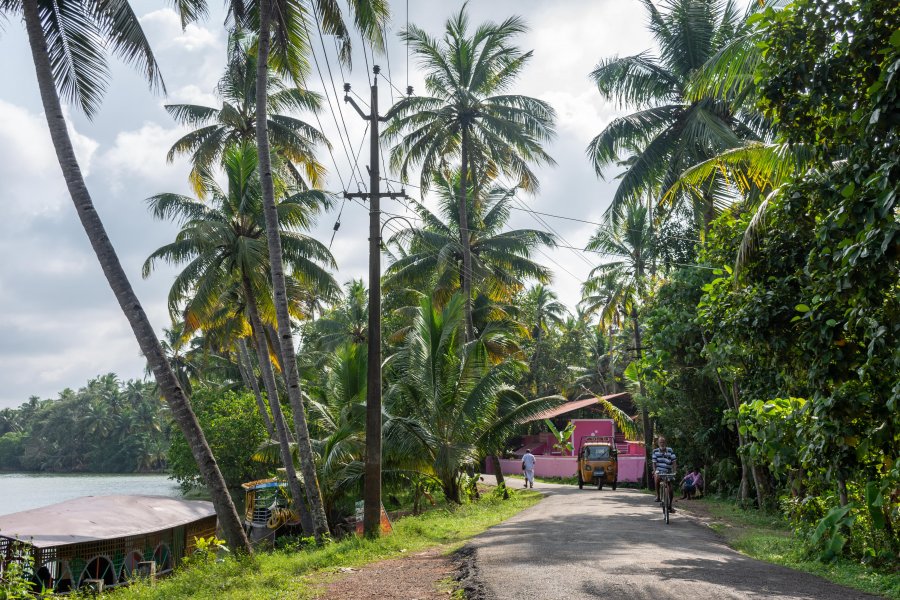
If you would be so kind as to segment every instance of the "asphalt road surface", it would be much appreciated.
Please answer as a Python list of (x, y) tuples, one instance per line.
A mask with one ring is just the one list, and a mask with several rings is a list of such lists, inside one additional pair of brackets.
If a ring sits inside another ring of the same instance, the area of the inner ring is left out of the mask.
[[(632, 489), (602, 490), (536, 483), (534, 487), (547, 494), (543, 501), (477, 537), (472, 543), (470, 585), (488, 600), (566, 599), (571, 600), (604, 598), (636, 600), (777, 598), (815, 600), (877, 598), (813, 576), (752, 559), (728, 548), (714, 531), (680, 511), (672, 515), (668, 527), (663, 523), (661, 510), (652, 497)], [(521, 485), (521, 480), (510, 480), (510, 486)]]

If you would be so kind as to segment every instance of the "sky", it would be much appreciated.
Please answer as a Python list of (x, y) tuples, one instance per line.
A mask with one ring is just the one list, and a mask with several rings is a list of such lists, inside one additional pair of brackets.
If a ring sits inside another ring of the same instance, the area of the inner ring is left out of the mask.
[[(124, 379), (144, 376), (144, 361), (78, 221), (53, 150), (42, 110), (23, 23), (12, 20), (0, 24), (0, 56), (4, 56), (4, 75), (0, 80), (0, 199), (5, 212), (0, 227), (0, 408), (20, 405), (30, 396), (55, 397), (62, 388), (78, 388), (97, 375), (113, 371)], [(190, 193), (187, 181), (189, 167), (185, 158), (166, 163), (166, 151), (186, 131), (174, 123), (162, 106), (168, 102), (219, 106), (213, 90), (224, 68), (226, 36), (221, 5), (214, 2), (208, 20), (184, 28), (168, 2), (137, 0), (131, 2), (151, 43), (166, 83), (167, 96), (151, 93), (142, 79), (127, 66), (112, 61), (112, 77), (101, 111), (90, 121), (74, 108), (67, 110), (70, 132), (93, 200), (138, 296), (157, 332), (170, 325), (165, 300), (176, 269), (162, 265), (146, 280), (141, 278), (141, 265), (152, 251), (175, 238), (176, 224), (154, 220), (147, 210), (146, 198), (161, 192)], [(514, 13), (523, 17), (531, 29), (517, 39), (519, 47), (535, 52), (513, 91), (547, 101), (557, 110), (557, 138), (546, 148), (558, 164), (535, 169), (541, 184), (539, 194), (518, 196), (532, 210), (598, 222), (611, 198), (615, 185), (597, 178), (584, 152), (590, 140), (623, 110), (602, 98), (587, 76), (601, 57), (634, 54), (653, 47), (639, 0), (472, 0), (469, 4), (470, 22), (499, 21)], [(407, 84), (424, 93), (423, 77), (412, 58), (407, 69), (406, 49), (396, 35), (409, 21), (438, 36), (448, 16), (464, 4), (458, 0), (410, 0), (408, 4), (394, 0), (386, 54), (374, 58), (397, 89), (405, 91)], [(332, 247), (339, 269), (335, 274), (339, 282), (367, 277), (367, 208), (347, 202)], [(552, 287), (572, 310), (580, 298), (579, 286), (599, 258), (559, 247), (536, 256), (554, 272)], [(541, 223), (525, 210), (514, 210), (509, 228), (553, 228), (561, 244), (584, 248), (595, 226), (546, 216)], [(334, 146), (335, 165), (323, 149), (322, 159), (329, 170), (326, 189), (337, 192), (350, 178), (352, 164), (340, 141), (332, 111), (327, 108), (320, 116), (323, 130)], [(369, 99), (367, 71), (359, 38), (355, 37), (352, 73), (340, 72), (331, 39), (324, 40), (338, 91), (346, 79), (360, 96)], [(365, 124), (348, 106), (341, 106), (354, 149), (363, 139)], [(314, 68), (306, 87), (334, 95), (321, 47), (317, 47), (325, 84)], [(338, 203), (333, 211), (322, 216), (312, 234), (327, 243), (342, 203)], [(386, 110), (399, 93), (381, 81), (379, 103)], [(386, 200), (382, 208), (390, 213), (409, 214), (400, 201)], [(369, 158), (363, 155), (358, 162), (363, 174)], [(411, 187), (406, 192), (419, 199), (419, 190)]]

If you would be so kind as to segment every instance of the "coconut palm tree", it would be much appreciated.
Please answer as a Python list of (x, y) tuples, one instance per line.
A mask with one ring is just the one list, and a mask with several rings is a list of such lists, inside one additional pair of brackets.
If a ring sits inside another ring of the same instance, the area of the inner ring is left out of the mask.
[[(186, 266), (176, 279), (169, 293), (169, 308), (173, 315), (183, 313), (187, 324), (215, 323), (222, 313), (222, 306), (230, 314), (238, 304), (248, 317), (281, 451), (293, 497), (302, 516), (303, 493), (293, 470), (290, 448), (290, 440), (280, 406), (269, 349), (274, 346), (276, 362), (284, 360), (265, 324), (273, 322), (270, 289), (267, 235), (257, 168), (256, 146), (245, 143), (226, 149), (223, 164), (228, 184), (224, 190), (207, 170), (200, 174), (208, 201), (203, 202), (175, 194), (160, 194), (149, 199), (154, 216), (163, 219), (176, 218), (183, 224), (175, 241), (154, 251), (145, 262), (143, 272), (146, 278), (159, 260)], [(277, 205), (285, 264), (289, 267), (292, 313), (302, 310), (303, 298), (296, 291), (301, 284), (312, 286), (318, 294), (330, 298), (337, 294), (337, 284), (322, 265), (334, 267), (333, 258), (325, 246), (300, 232), (312, 224), (312, 218), (328, 200), (320, 191), (306, 191), (285, 196)], [(317, 525), (313, 514), (309, 533), (315, 533)], [(304, 411), (291, 403), (292, 413)], [(279, 182), (280, 192), (287, 194), (287, 189)]]
[(460, 502), (460, 482), (463, 469), (477, 463), (480, 458), (497, 450), (519, 424), (543, 410), (557, 405), (565, 399), (558, 397), (542, 398), (528, 401), (505, 381), (512, 376), (516, 367), (511, 363), (492, 364), (485, 344), (480, 338), (465, 344), (463, 298), (457, 294), (440, 310), (429, 297), (423, 298), (419, 312), (393, 367), (403, 375), (394, 380), (387, 393), (386, 406), (392, 417), (385, 423), (385, 441), (392, 446), (404, 449), (407, 455), (422, 457), (424, 468), (440, 481), (447, 500)]
[(568, 312), (565, 306), (559, 302), (557, 294), (547, 287), (539, 283), (526, 292), (524, 301), (526, 305), (532, 308), (532, 313), (529, 317), (532, 323), (531, 335), (535, 339), (540, 339), (550, 325), (561, 325)]
[[(661, 10), (650, 0), (642, 0), (649, 15), (649, 27), (660, 50), (658, 58), (648, 51), (626, 57), (613, 57), (601, 60), (590, 76), (603, 96), (625, 107), (638, 108), (636, 112), (615, 119), (588, 145), (587, 152), (598, 175), (603, 177), (605, 168), (618, 163), (626, 155), (634, 155), (617, 189), (608, 211), (615, 221), (623, 215), (627, 201), (668, 189), (685, 170), (726, 150), (739, 147), (749, 140), (762, 140), (767, 132), (766, 124), (759, 114), (737, 98), (710, 94), (694, 97), (689, 92), (691, 78), (710, 59), (733, 40), (744, 35), (748, 27), (734, 0), (663, 0)], [(722, 181), (716, 180), (707, 184), (713, 187), (694, 197), (695, 207), (706, 227), (716, 214), (716, 186), (721, 187)], [(747, 14), (757, 9), (752, 2)]]
[[(620, 326), (625, 318), (631, 319), (636, 357), (639, 361), (642, 355), (639, 307), (651, 289), (650, 267), (657, 249), (650, 212), (647, 206), (634, 200), (624, 203), (622, 220), (614, 224), (600, 226), (588, 243), (585, 249), (616, 257), (613, 261), (601, 264), (592, 270), (582, 288), (582, 305), (587, 315), (599, 311), (600, 327)], [(649, 417), (646, 408), (642, 409), (646, 456), (645, 478), (649, 483), (650, 454), (652, 443)], [(642, 379), (640, 392), (644, 393)]]
[[(204, 192), (202, 174), (220, 162), (226, 148), (241, 142), (254, 142), (256, 133), (256, 74), (257, 60), (247, 35), (235, 30), (229, 35), (228, 58), (225, 72), (216, 90), (223, 103), (220, 108), (189, 104), (169, 104), (164, 107), (176, 121), (183, 125), (197, 128), (175, 142), (167, 154), (167, 159), (170, 163), (178, 155), (189, 154), (192, 167), (190, 178), (196, 194), (200, 195)], [(267, 127), (272, 147), (281, 159), (281, 164), (291, 175), (299, 187), (319, 188), (323, 185), (324, 166), (316, 159), (315, 152), (320, 145), (330, 149), (330, 143), (319, 130), (289, 113), (294, 112), (318, 112), (321, 107), (321, 95), (286, 83), (274, 73), (269, 73), (266, 92), (269, 109)]]
[(320, 336), (319, 343), (323, 350), (332, 351), (344, 344), (365, 345), (368, 338), (367, 326), (368, 294), (366, 287), (361, 279), (353, 279), (345, 284), (345, 290), (344, 297), (338, 305), (315, 322), (315, 327)]
[[(328, 525), (316, 472), (313, 452), (304, 410), (289, 310), (279, 226), (270, 156), (266, 94), (262, 91), (267, 88), (270, 48), (270, 32), (274, 32), (272, 48), (274, 58), (296, 75), (299, 71), (300, 62), (292, 54), (303, 49), (305, 37), (299, 36), (299, 30), (290, 26), (290, 22), (302, 22), (305, 31), (306, 3), (295, 3), (282, 0), (258, 0), (258, 18), (256, 132), (263, 203), (266, 220), (271, 280), (277, 319), (277, 337), (275, 345), (283, 364), (287, 390), (294, 418), (301, 466), (313, 520), (315, 537), (321, 541), (328, 533)], [(387, 4), (381, 0), (352, 0), (348, 3), (355, 15), (357, 27), (373, 41), (381, 41), (384, 19), (387, 15)], [(349, 44), (349, 35), (343, 24), (339, 4), (330, 0), (312, 0), (312, 5), (326, 32), (336, 34)]]
[[(436, 177), (440, 212), (436, 214), (419, 202), (410, 201), (424, 225), (404, 229), (393, 235), (387, 243), (409, 247), (386, 271), (385, 290), (409, 288), (420, 290), (431, 289), (440, 306), (461, 288), (464, 280), (468, 280), (474, 289), (495, 301), (508, 301), (530, 280), (543, 283), (551, 281), (551, 270), (530, 259), (530, 255), (541, 246), (555, 246), (555, 238), (551, 234), (538, 230), (523, 229), (503, 231), (509, 219), (514, 191), (497, 186), (487, 189), (469, 190), (470, 196), (478, 194), (477, 198), (463, 204), (466, 210), (465, 226), (460, 220), (460, 177), (447, 178), (440, 174)], [(467, 268), (465, 259), (466, 249), (470, 258)], [(460, 246), (460, 239), (465, 239), (465, 247)], [(460, 230), (466, 230), (465, 236), (460, 236)], [(471, 301), (466, 304), (471, 311)]]
[(388, 113), (390, 120), (382, 136), (389, 142), (397, 142), (391, 151), (391, 167), (399, 171), (401, 179), (408, 182), (411, 168), (421, 167), (421, 188), (428, 190), (433, 179), (453, 161), (459, 160), (458, 238), (462, 253), (461, 286), (465, 304), (466, 338), (474, 337), (471, 305), (472, 283), (468, 274), (473, 273), (472, 254), (466, 238), (469, 231), (467, 197), (478, 198), (478, 185), (501, 173), (511, 178), (526, 191), (537, 191), (538, 180), (530, 164), (555, 164), (542, 146), (554, 137), (555, 112), (549, 104), (535, 98), (506, 93), (531, 57), (532, 52), (520, 52), (512, 40), (527, 29), (521, 17), (511, 17), (498, 24), (487, 22), (470, 32), (465, 6), (446, 22), (444, 39), (436, 39), (413, 24), (400, 34), (426, 73), (426, 89), (430, 96), (410, 96), (399, 101)]
[[(267, 93), (270, 67), (280, 74), (288, 74), (295, 84), (300, 84), (309, 68), (307, 57), (311, 51), (310, 16), (323, 33), (336, 36), (341, 41), (342, 57), (349, 63), (350, 49), (350, 32), (345, 23), (341, 4), (330, 0), (261, 0), (254, 2), (231, 0), (227, 5), (229, 17), (236, 27), (257, 33), (256, 94), (256, 114), (255, 123), (259, 173), (266, 219), (271, 281), (277, 325), (277, 337), (272, 341), (283, 365), (290, 405), (301, 408), (294, 416), (297, 433), (301, 468), (310, 503), (316, 538), (321, 540), (328, 532), (328, 525), (316, 476), (314, 458), (304, 411), (289, 309), (289, 300), (283, 262), (269, 140)], [(383, 47), (383, 26), (389, 12), (385, 0), (350, 0), (348, 4), (358, 30), (377, 47)], [(206, 0), (190, 0), (177, 3), (184, 25), (206, 14)]]
[(37, 0), (4, 0), (0, 6), (3, 15), (16, 18), (23, 17), (36, 72), (41, 99), (54, 147), (73, 203), (106, 277), (124, 313), (180, 428), (183, 432), (209, 491), (225, 537), (231, 547), (237, 550), (252, 552), (224, 480), (186, 396), (167, 362), (154, 330), (129, 282), (92, 201), (76, 158), (63, 113), (59, 94), (77, 106), (89, 117), (96, 114), (110, 78), (106, 52), (111, 51), (140, 70), (153, 89), (163, 89), (163, 84), (156, 61), (138, 19), (126, 0), (114, 0), (110, 2), (60, 0), (52, 5), (42, 4)]

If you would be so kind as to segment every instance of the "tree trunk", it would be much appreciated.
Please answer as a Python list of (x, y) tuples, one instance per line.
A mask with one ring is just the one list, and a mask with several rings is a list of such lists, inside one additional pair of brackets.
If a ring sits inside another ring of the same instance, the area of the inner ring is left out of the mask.
[[(644, 484), (647, 489), (650, 489), (652, 478), (651, 473), (652, 459), (653, 433), (648, 412), (646, 406), (642, 406), (642, 424), (644, 431), (645, 455)], [(641, 360), (642, 356), (641, 343), (641, 338), (638, 314), (636, 306), (632, 306), (632, 316), (634, 327), (634, 340), (637, 360)], [(639, 387), (641, 395), (645, 398), (645, 388), (642, 379), (639, 379)]]
[(257, 378), (254, 372), (245, 340), (241, 338), (237, 341), (238, 353), (238, 361), (242, 371), (245, 375), (246, 383), (253, 391), (260, 414), (264, 422), (269, 438), (273, 440), (276, 436), (270, 416), (262, 397)]
[(327, 518), (317, 476), (313, 453), (304, 410), (289, 314), (281, 246), (279, 222), (275, 200), (267, 126), (267, 93), (268, 61), (270, 46), (271, 0), (261, 0), (259, 4), (260, 25), (256, 77), (256, 133), (259, 158), (259, 168), (263, 199), (272, 282), (283, 365), (289, 401), (297, 424), (296, 431), (298, 452), (316, 539), (320, 541), (329, 533)]
[(495, 477), (497, 486), (505, 485), (505, 479), (502, 470), (500, 461), (499, 457), (496, 453), (491, 456), (492, 465), (495, 472)]
[(467, 343), (474, 339), (474, 328), (472, 316), (472, 305), (471, 278), (472, 274), (470, 238), (468, 224), (467, 204), (468, 180), (468, 152), (469, 136), (468, 129), (464, 126), (462, 130), (460, 178), (460, 195), (458, 211), (459, 216), (460, 239), (463, 262), (461, 273), (461, 286), (464, 299), (465, 331)]
[(217, 513), (219, 525), (227, 542), (232, 549), (248, 553), (252, 550), (224, 480), (190, 404), (166, 359), (156, 334), (131, 286), (94, 206), (78, 165), (55, 86), (46, 41), (41, 26), (37, 0), (24, 0), (23, 5), (25, 21), (43, 106), (54, 147), (70, 194), (81, 222), (108, 282), (127, 319), (175, 420), (187, 441)]
[(281, 457), (284, 465), (289, 488), (296, 508), (301, 519), (301, 524), (305, 535), (310, 536), (314, 531), (314, 525), (307, 509), (303, 491), (296, 473), (290, 448), (290, 435), (281, 408), (274, 374), (269, 356), (264, 327), (258, 313), (258, 309), (249, 280), (245, 276), (243, 282), (244, 294), (253, 334), (259, 363), (270, 406), (277, 435)]
[[(768, 510), (770, 500), (772, 493), (769, 483), (767, 470), (762, 466), (751, 460), (747, 460), (753, 479), (756, 491), (758, 508), (762, 510)], [(736, 381), (732, 381), (732, 395), (735, 411), (739, 410), (740, 403), (739, 398), (738, 386)]]

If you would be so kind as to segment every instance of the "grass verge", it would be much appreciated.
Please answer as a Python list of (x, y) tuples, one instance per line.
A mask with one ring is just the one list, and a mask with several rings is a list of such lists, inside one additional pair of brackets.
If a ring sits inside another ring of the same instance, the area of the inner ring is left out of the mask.
[(754, 509), (745, 510), (738, 507), (733, 501), (707, 497), (701, 500), (678, 504), (679, 508), (702, 517), (709, 521), (710, 527), (722, 535), (730, 546), (750, 557), (819, 576), (838, 584), (873, 594), (881, 595), (894, 600), (900, 600), (900, 572), (874, 569), (867, 565), (844, 559), (829, 563), (824, 563), (808, 556), (802, 539), (796, 536), (789, 524), (779, 516), (767, 514)]
[(317, 548), (290, 552), (286, 551), (261, 552), (252, 557), (230, 557), (219, 563), (196, 564), (181, 570), (153, 586), (138, 584), (108, 595), (113, 600), (242, 599), (313, 598), (318, 587), (340, 567), (356, 567), (373, 562), (442, 545), (453, 551), (470, 538), (499, 523), (539, 501), (542, 497), (538, 492), (511, 490), (511, 498), (505, 501), (486, 495), (478, 503), (439, 507), (422, 515), (400, 519), (394, 523), (394, 533), (376, 540), (361, 539), (354, 536)]

